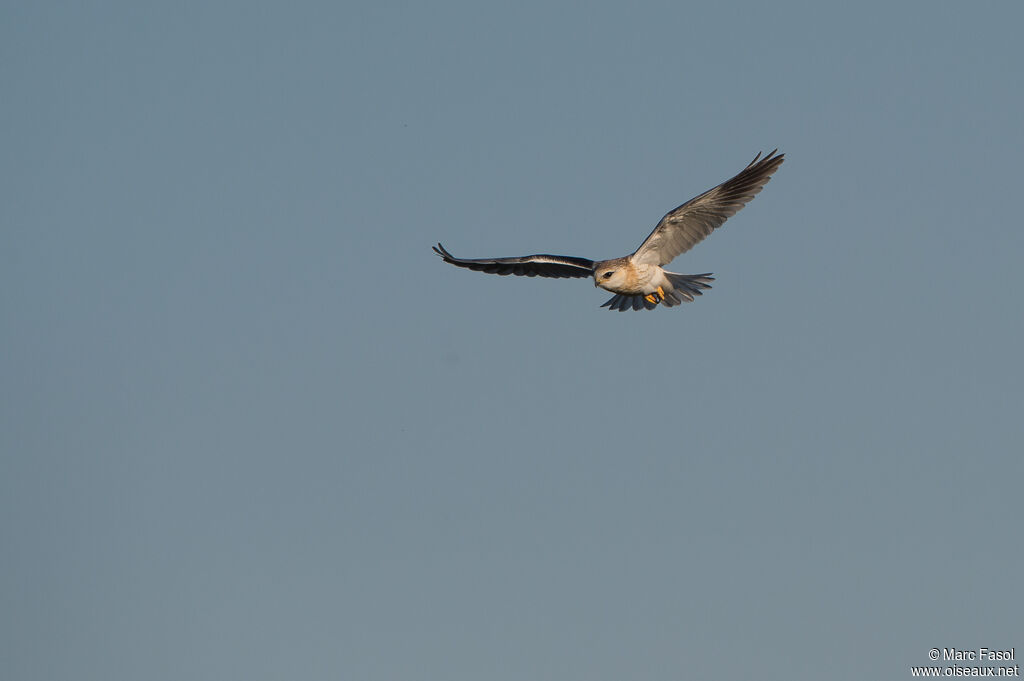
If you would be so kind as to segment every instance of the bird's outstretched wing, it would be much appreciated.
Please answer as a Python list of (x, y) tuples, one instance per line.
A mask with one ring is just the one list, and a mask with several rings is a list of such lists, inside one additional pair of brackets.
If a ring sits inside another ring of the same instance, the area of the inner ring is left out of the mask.
[(433, 249), (444, 261), (456, 266), (501, 275), (537, 276), (553, 278), (583, 278), (592, 276), (593, 272), (594, 262), (584, 258), (541, 254), (518, 257), (483, 259), (465, 259), (457, 258), (451, 254), (439, 243)]
[(784, 154), (776, 154), (777, 148), (762, 159), (760, 152), (745, 169), (729, 180), (687, 202), (665, 215), (652, 232), (633, 255), (634, 262), (647, 264), (666, 265), (679, 255), (689, 250), (741, 209), (758, 194), (784, 160)]
[(655, 309), (657, 303), (652, 302), (643, 295), (636, 295), (616, 294), (599, 307), (608, 307), (612, 310), (625, 311), (629, 309), (636, 310), (646, 309), (651, 310)]

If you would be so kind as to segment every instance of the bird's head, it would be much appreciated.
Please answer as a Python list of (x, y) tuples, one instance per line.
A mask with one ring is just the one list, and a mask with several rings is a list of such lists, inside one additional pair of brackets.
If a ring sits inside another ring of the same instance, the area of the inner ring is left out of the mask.
[(612, 260), (603, 261), (596, 264), (594, 270), (594, 281), (596, 286), (612, 291), (619, 291), (626, 285), (630, 263), (627, 262), (628, 258), (621, 258)]

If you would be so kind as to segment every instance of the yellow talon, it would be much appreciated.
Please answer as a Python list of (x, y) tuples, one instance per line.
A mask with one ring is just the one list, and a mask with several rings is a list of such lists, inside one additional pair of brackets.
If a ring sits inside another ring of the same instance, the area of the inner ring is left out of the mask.
[(653, 304), (657, 304), (666, 298), (662, 287), (658, 285), (656, 293), (653, 292), (644, 296), (645, 300)]

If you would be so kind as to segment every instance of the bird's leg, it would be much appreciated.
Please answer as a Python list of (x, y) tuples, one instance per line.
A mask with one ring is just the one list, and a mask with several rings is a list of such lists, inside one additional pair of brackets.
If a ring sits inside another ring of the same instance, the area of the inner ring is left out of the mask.
[(645, 296), (645, 298), (649, 303), (657, 304), (662, 301), (665, 297), (664, 291), (662, 287), (658, 285), (656, 293), (655, 291)]

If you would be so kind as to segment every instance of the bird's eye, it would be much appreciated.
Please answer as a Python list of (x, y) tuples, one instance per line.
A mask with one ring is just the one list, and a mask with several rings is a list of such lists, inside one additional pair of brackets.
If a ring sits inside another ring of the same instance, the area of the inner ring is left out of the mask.
[(611, 277), (613, 273), (613, 271), (608, 271), (603, 274), (603, 278), (607, 279)]

